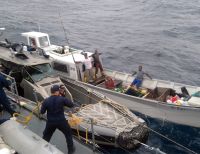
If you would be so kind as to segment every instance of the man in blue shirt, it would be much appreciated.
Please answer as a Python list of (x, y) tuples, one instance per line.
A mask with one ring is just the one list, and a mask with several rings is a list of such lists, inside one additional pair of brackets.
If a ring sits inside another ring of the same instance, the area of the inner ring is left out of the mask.
[(43, 133), (43, 139), (45, 139), (48, 143), (56, 129), (59, 129), (65, 136), (68, 148), (68, 154), (72, 154), (73, 153), (75, 149), (73, 144), (72, 133), (71, 129), (68, 123), (68, 121), (66, 121), (64, 114), (64, 106), (72, 107), (74, 106), (72, 102), (66, 98), (61, 96), (60, 95), (59, 90), (60, 86), (58, 85), (53, 85), (51, 88), (51, 96), (45, 99), (42, 105), (41, 110), (41, 114), (44, 114), (47, 110), (47, 120), (46, 127)]
[(5, 93), (3, 88), (6, 87), (4, 88), (10, 89), (10, 87), (9, 87), (11, 83), (7, 80), (5, 79), (3, 75), (0, 74), (0, 103), (6, 111), (10, 113), (10, 114), (12, 117), (15, 112), (10, 106), (10, 103)]

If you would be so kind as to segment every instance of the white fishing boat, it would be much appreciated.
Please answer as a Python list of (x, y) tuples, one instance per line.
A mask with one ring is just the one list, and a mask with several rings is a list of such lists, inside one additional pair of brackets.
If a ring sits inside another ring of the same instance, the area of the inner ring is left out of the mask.
[[(145, 78), (140, 89), (139, 93), (144, 92), (142, 95), (136, 96), (124, 94), (125, 89), (130, 85), (134, 78), (131, 74), (119, 72), (114, 70), (104, 69), (104, 75), (111, 77), (114, 82), (115, 88), (113, 89), (107, 89), (105, 85), (105, 78), (101, 77), (97, 78), (94, 82), (88, 83), (84, 83), (84, 72), (82, 63), (74, 63), (78, 61), (83, 63), (85, 51), (72, 48), (68, 46), (63, 47), (51, 44), (48, 34), (44, 33), (36, 32), (28, 32), (26, 33), (22, 33), (22, 36), (26, 37), (28, 46), (35, 46), (42, 49), (44, 53), (50, 56), (53, 60), (53, 68), (59, 73), (63, 80), (68, 79), (76, 80), (77, 82), (89, 87), (94, 90), (99, 92), (108, 97), (116, 101), (134, 111), (139, 112), (151, 117), (184, 125), (187, 125), (196, 127), (200, 127), (200, 121), (198, 117), (200, 116), (200, 98), (195, 95), (200, 91), (200, 87), (197, 87), (169, 81), (159, 80), (155, 79), (151, 80)], [(190, 97), (185, 101), (183, 99), (179, 99), (174, 102), (166, 101), (171, 92), (178, 94), (182, 94), (181, 88), (184, 87), (186, 88)], [(89, 52), (85, 52), (90, 56), (94, 53)]]

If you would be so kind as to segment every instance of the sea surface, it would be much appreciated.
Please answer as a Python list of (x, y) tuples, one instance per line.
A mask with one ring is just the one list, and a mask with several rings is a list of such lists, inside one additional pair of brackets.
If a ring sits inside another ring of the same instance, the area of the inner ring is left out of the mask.
[[(2, 37), (6, 37), (13, 42), (19, 42), (21, 39), (20, 33), (34, 30), (49, 33), (52, 44), (65, 45), (68, 41), (70, 46), (76, 47), (88, 51), (93, 51), (97, 48), (102, 54), (104, 67), (121, 71), (128, 72), (136, 71), (139, 64), (142, 65), (145, 71), (149, 73), (154, 78), (174, 81), (192, 85), (200, 85), (200, 0), (78, 0), (0, 0), (0, 27), (5, 27), (6, 31)], [(151, 128), (163, 134), (177, 142), (200, 154), (200, 129), (168, 123), (149, 118), (144, 116), (145, 119)], [(186, 154), (190, 152), (171, 142), (151, 132), (147, 144), (168, 154)], [(128, 153), (145, 154), (154, 153), (156, 152), (141, 146), (138, 150), (129, 152), (118, 149), (104, 149), (114, 154)]]

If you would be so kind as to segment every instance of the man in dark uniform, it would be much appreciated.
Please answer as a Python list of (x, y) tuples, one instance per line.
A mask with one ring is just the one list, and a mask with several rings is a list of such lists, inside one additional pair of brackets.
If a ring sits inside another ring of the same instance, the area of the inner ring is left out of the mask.
[(6, 87), (4, 88), (10, 89), (10, 87), (9, 87), (11, 83), (7, 80), (5, 79), (3, 75), (0, 74), (0, 103), (6, 111), (10, 113), (10, 114), (12, 117), (15, 112), (10, 106), (10, 103), (5, 93), (3, 88)]
[(64, 114), (64, 106), (72, 107), (74, 106), (72, 102), (66, 98), (61, 96), (60, 97), (59, 88), (60, 88), (59, 85), (53, 85), (51, 88), (51, 96), (44, 100), (44, 101), (41, 108), (41, 114), (44, 114), (47, 110), (47, 120), (46, 127), (43, 133), (43, 139), (45, 139), (48, 143), (56, 129), (59, 129), (65, 136), (68, 148), (68, 154), (72, 154), (73, 153), (75, 149), (73, 144), (72, 133), (71, 129), (68, 123), (68, 121), (66, 121)]

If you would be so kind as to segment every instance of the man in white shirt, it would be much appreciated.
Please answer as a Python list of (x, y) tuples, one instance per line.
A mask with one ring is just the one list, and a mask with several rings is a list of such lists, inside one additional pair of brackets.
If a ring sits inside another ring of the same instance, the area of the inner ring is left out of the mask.
[(85, 66), (84, 81), (87, 82), (93, 80), (93, 76), (92, 63), (91, 59), (88, 57), (87, 53), (85, 53), (84, 56), (85, 56), (85, 60), (83, 62)]

